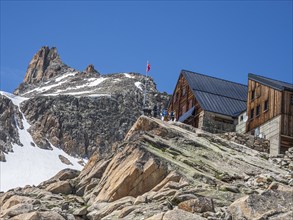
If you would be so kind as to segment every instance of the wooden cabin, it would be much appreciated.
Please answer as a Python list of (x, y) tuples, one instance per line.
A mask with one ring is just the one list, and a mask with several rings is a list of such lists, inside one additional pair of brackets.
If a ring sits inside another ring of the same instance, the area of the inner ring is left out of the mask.
[(285, 152), (289, 147), (293, 147), (293, 84), (279, 81), (253, 74), (248, 74), (248, 85), (247, 110), (248, 120), (246, 124), (246, 132), (264, 137), (270, 140), (270, 154), (274, 155)]
[(247, 91), (247, 86), (237, 83), (201, 74), (185, 70), (182, 70), (181, 72), (171, 99), (169, 103), (168, 112), (175, 111), (176, 119), (179, 121), (213, 133), (219, 133), (235, 131), (236, 125), (238, 121), (238, 115), (246, 111)]

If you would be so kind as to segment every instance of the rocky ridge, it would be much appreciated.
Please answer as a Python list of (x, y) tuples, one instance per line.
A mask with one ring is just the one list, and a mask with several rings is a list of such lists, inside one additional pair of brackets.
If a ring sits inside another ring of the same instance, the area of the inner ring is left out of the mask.
[(269, 153), (270, 145), (270, 141), (266, 139), (254, 136), (249, 134), (245, 134), (234, 132), (229, 132), (222, 134), (218, 134), (220, 137), (236, 143), (244, 145), (248, 147), (256, 150), (262, 152)]
[(8, 152), (12, 152), (13, 151), (12, 146), (12, 144), (17, 144), (21, 146), (22, 144), (19, 140), (18, 127), (22, 129), (23, 128), (22, 119), (22, 115), (18, 109), (13, 103), (10, 99), (0, 93), (0, 147), (0, 161), (4, 162), (6, 161), (5, 156)]
[(154, 118), (141, 116), (129, 131), (123, 141), (119, 142), (116, 153), (107, 157), (103, 157), (99, 154), (95, 153), (81, 172), (68, 169), (62, 171), (50, 179), (37, 186), (30, 186), (14, 189), (0, 195), (1, 218), (6, 219), (96, 219), (159, 219), (163, 220), (180, 219), (271, 219), (292, 219), (293, 213), (291, 209), (293, 202), (292, 170), (283, 168), (272, 163), (264, 154), (243, 145), (237, 144), (208, 133), (177, 122), (167, 123)]
[[(51, 145), (61, 149), (71, 155), (79, 157), (89, 157), (95, 152), (105, 155), (110, 155), (115, 149), (114, 143), (123, 139), (126, 133), (132, 125), (142, 113), (142, 108), (143, 92), (145, 81), (148, 80), (148, 87), (147, 106), (152, 109), (155, 105), (160, 109), (167, 104), (169, 97), (166, 93), (161, 93), (156, 89), (156, 85), (152, 79), (136, 73), (122, 73), (101, 75), (91, 63), (84, 71), (76, 70), (63, 63), (58, 53), (56, 48), (42, 47), (34, 56), (29, 65), (23, 83), (13, 92), (20, 97), (24, 97), (27, 99), (20, 104), (18, 111), (22, 113), (30, 125), (29, 131), (34, 140), (34, 144), (43, 149), (51, 149)], [(3, 143), (0, 141), (0, 149), (5, 149), (3, 145), (11, 145), (12, 141), (19, 144), (17, 130), (13, 133), (2, 135)], [(13, 121), (3, 116), (0, 122), (0, 126), (5, 125), (11, 122), (13, 127)], [(0, 150), (2, 156), (9, 151), (5, 146), (6, 151)], [(10, 119), (14, 118), (15, 114), (10, 111)], [(16, 105), (12, 108), (16, 109)]]
[(61, 60), (56, 48), (55, 47), (49, 48), (48, 46), (44, 46), (35, 54), (28, 66), (25, 77), (23, 82), (15, 92), (15, 94), (19, 94), (23, 90), (27, 88), (30, 84), (35, 84), (46, 81), (51, 78), (55, 76), (63, 74), (69, 71), (73, 71), (73, 69), (64, 64)]

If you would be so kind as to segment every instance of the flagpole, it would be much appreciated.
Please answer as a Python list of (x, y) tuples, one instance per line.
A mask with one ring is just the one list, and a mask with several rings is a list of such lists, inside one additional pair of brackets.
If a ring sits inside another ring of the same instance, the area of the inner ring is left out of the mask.
[(145, 85), (144, 94), (143, 105), (143, 109), (145, 109), (146, 99), (146, 95), (147, 81), (148, 66), (148, 62), (149, 63), (147, 60), (146, 70), (146, 74)]

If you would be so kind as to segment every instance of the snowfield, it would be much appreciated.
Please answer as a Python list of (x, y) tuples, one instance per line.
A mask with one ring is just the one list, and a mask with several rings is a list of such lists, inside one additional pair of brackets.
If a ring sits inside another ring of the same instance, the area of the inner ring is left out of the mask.
[(17, 96), (16, 96), (13, 94), (2, 91), (0, 91), (0, 94), (10, 99), (13, 103), (15, 105), (19, 107), (20, 103), (28, 99), (28, 98)]
[(71, 73), (67, 73), (60, 76), (55, 79), (55, 82), (58, 82), (66, 78), (73, 76), (74, 76), (79, 72), (75, 72)]
[[(13, 153), (5, 154), (6, 162), (0, 162), (0, 191), (6, 191), (12, 188), (18, 187), (22, 187), (26, 185), (36, 185), (50, 178), (56, 174), (61, 170), (66, 168), (70, 168), (80, 170), (83, 168), (78, 162), (80, 159), (70, 156), (62, 150), (55, 147), (51, 145), (54, 150), (47, 150), (41, 149), (37, 147), (32, 146), (33, 140), (31, 136), (27, 130), (30, 126), (26, 120), (23, 114), (23, 121), (24, 129), (18, 129), (20, 140), (24, 147), (19, 146), (16, 144), (13, 145)], [(0, 94), (4, 95), (12, 100), (13, 103), (19, 107), (19, 104), (23, 101), (27, 99), (22, 97), (16, 96), (12, 94), (0, 91)], [(73, 164), (71, 165), (67, 165), (61, 162), (59, 158), (59, 154), (65, 157)]]
[(29, 94), (35, 91), (39, 93), (45, 92), (51, 89), (59, 86), (66, 82), (67, 81), (62, 81), (60, 82), (59, 82), (56, 84), (51, 85), (47, 86), (39, 87), (31, 90), (23, 94), (24, 95)]
[(142, 83), (140, 82), (135, 82), (135, 86), (142, 91), (143, 91), (142, 87)]
[(74, 88), (78, 89), (86, 87), (93, 87), (98, 85), (107, 79), (108, 78), (104, 78), (100, 77), (101, 78), (91, 78), (87, 80), (89, 82), (84, 84), (84, 85), (77, 86)]
[(135, 78), (135, 76), (133, 76), (128, 73), (124, 73), (125, 77), (130, 78)]

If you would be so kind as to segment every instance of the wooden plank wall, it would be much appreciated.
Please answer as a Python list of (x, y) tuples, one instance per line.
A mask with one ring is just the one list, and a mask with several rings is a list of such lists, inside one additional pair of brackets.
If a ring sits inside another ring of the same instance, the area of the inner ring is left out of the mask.
[[(282, 92), (279, 91), (249, 79), (248, 84), (248, 90), (247, 109), (248, 121), (246, 130), (247, 132), (256, 128), (273, 118), (281, 114)], [(264, 105), (266, 100), (268, 100), (268, 110), (264, 112)], [(259, 104), (260, 106), (260, 112), (259, 116), (256, 116), (256, 109)], [(251, 109), (254, 109), (254, 117), (252, 120), (251, 117)], [(252, 101), (252, 91), (255, 91), (255, 97)]]
[(284, 91), (282, 95), (283, 100), (282, 107), (282, 117), (281, 134), (284, 135), (293, 137), (293, 104), (291, 104), (291, 96), (293, 96), (293, 92), (285, 91)]
[(293, 105), (291, 102), (291, 96), (293, 96), (293, 92), (285, 91), (284, 91), (282, 95), (282, 109), (281, 136), (281, 153), (287, 149), (285, 148), (293, 147)]
[[(176, 119), (178, 120), (180, 116), (190, 109), (191, 107), (195, 105), (196, 111), (195, 115), (199, 114), (201, 110), (199, 104), (196, 100), (190, 87), (189, 86), (187, 81), (182, 74), (181, 74), (178, 81), (176, 86), (172, 97), (169, 104), (168, 111), (169, 112), (173, 111), (174, 109), (176, 112)], [(195, 118), (194, 120), (191, 120), (187, 123), (197, 127), (198, 127), (198, 119)], [(183, 106), (187, 106), (185, 108), (185, 112), (183, 112)], [(183, 94), (183, 91), (185, 87), (185, 94)], [(190, 105), (190, 100), (192, 100), (192, 105)]]

